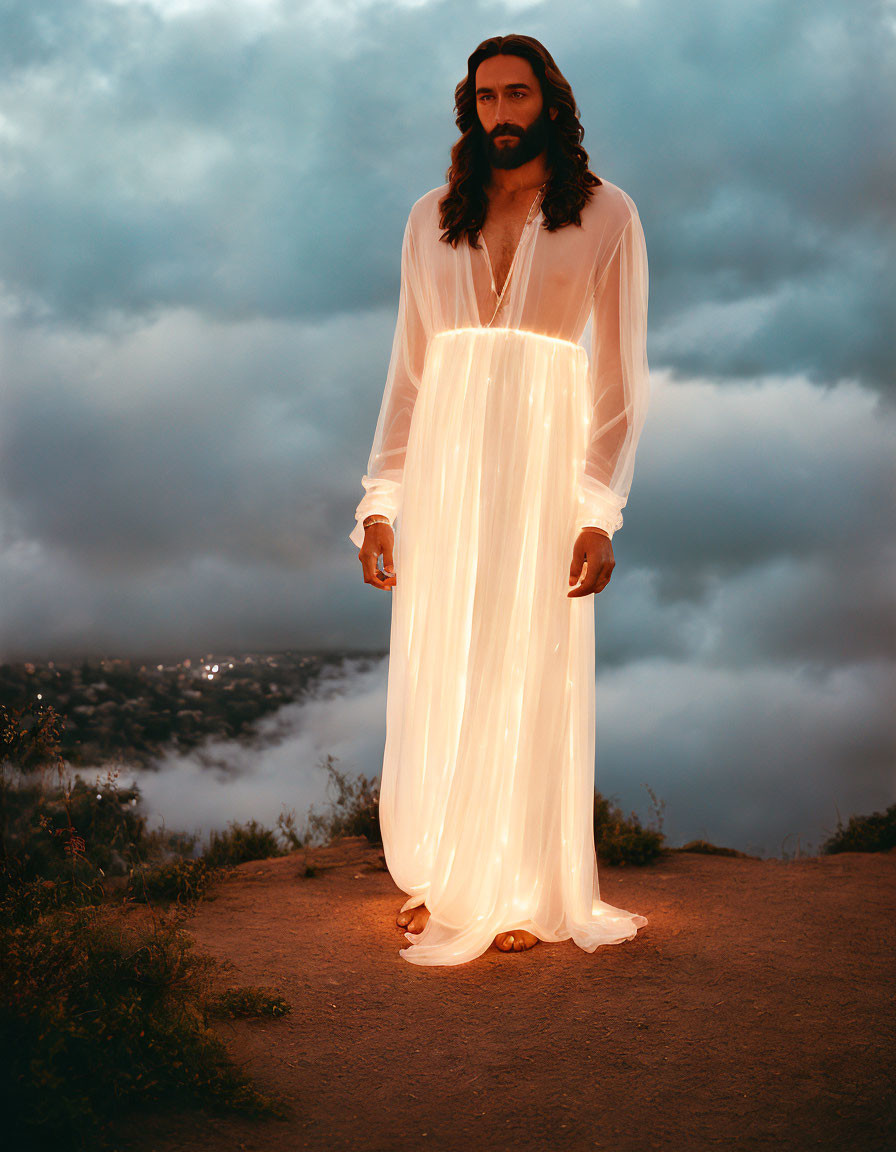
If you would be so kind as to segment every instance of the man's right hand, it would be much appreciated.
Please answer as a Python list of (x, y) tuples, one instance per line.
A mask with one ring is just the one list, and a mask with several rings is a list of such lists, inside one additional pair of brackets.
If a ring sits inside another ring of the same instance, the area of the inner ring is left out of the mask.
[[(393, 563), (394, 531), (388, 523), (377, 522), (365, 529), (364, 541), (359, 553), (359, 560), (362, 566), (364, 582), (381, 589), (386, 590), (396, 586), (397, 580)], [(383, 555), (383, 571), (378, 566), (378, 557)]]

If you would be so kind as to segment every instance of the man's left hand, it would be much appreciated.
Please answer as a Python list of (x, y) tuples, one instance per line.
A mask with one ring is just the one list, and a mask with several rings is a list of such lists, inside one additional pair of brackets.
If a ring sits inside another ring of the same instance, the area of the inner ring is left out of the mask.
[[(576, 584), (581, 578), (582, 582), (568, 593), (568, 597), (584, 596), (602, 591), (610, 580), (615, 563), (611, 540), (602, 530), (595, 528), (586, 528), (580, 532), (574, 545), (572, 562), (570, 568), (569, 584)], [(583, 566), (586, 573), (582, 579)]]

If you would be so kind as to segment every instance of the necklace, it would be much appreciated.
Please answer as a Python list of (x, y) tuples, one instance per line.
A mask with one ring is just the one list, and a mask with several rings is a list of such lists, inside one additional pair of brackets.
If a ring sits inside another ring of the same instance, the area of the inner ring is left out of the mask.
[[(536, 207), (543, 195), (548, 181), (544, 181), (537, 189), (514, 252), (509, 269), (492, 315), (485, 327), (490, 327), (494, 321), (501, 307), (517, 261), (517, 257), (526, 231), (534, 218)], [(480, 231), (480, 237), (482, 241), (489, 267), (493, 291), (497, 293), (492, 262), (484, 237)]]

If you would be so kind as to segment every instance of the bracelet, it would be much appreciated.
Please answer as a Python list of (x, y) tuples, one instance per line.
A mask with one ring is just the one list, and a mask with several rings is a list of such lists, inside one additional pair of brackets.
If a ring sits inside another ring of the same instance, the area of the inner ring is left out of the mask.
[(365, 529), (370, 526), (376, 523), (382, 523), (389, 524), (390, 522), (387, 517), (379, 515), (372, 515), (364, 519), (362, 525)]

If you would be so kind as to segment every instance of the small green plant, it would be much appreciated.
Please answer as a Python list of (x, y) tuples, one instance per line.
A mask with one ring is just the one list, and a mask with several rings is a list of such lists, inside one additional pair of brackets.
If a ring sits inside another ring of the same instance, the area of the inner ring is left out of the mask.
[(7, 873), (3, 876), (2, 895), (0, 899), (0, 922), (5, 925), (17, 925), (33, 923), (47, 913), (67, 908), (85, 907), (100, 904), (106, 896), (106, 889), (100, 877), (84, 880), (76, 876), (64, 876), (57, 879), (35, 878), (15, 880)]
[(207, 863), (213, 867), (232, 866), (248, 861), (283, 855), (284, 851), (278, 843), (275, 832), (261, 825), (253, 819), (244, 825), (231, 820), (226, 831), (222, 832), (215, 831), (211, 833), (209, 845), (203, 855)]
[(374, 846), (383, 844), (379, 821), (379, 777), (369, 779), (361, 774), (352, 781), (335, 767), (335, 758), (329, 753), (321, 766), (329, 773), (328, 790), (335, 783), (336, 795), (331, 800), (329, 814), (317, 814), (313, 808), (309, 809), (308, 820), (311, 836), (325, 842), (339, 837), (352, 836), (363, 836)]
[(210, 1010), (220, 1016), (230, 1018), (261, 1017), (279, 1018), (291, 1011), (291, 1005), (275, 991), (257, 987), (226, 989), (210, 1003)]
[[(110, 870), (122, 862), (116, 851), (120, 843), (121, 819), (106, 806), (108, 817), (98, 813), (97, 804), (103, 798), (100, 781), (90, 790), (79, 777), (73, 784), (66, 779), (66, 766), (59, 750), (60, 717), (53, 709), (30, 702), (14, 709), (0, 703), (0, 910), (4, 925), (29, 924), (51, 909), (97, 905), (106, 895), (106, 869), (87, 853), (86, 827), (105, 846), (99, 855)], [(55, 788), (47, 787), (46, 776), (54, 771), (59, 780)], [(17, 775), (19, 779), (14, 786), (10, 779)]]
[(820, 849), (821, 854), (832, 854), (846, 852), (886, 852), (896, 847), (896, 803), (887, 808), (885, 812), (875, 812), (868, 816), (851, 816), (845, 828), (838, 813), (838, 822), (836, 830)]
[(146, 868), (134, 868), (128, 879), (126, 894), (132, 901), (150, 903), (154, 901), (190, 903), (200, 900), (206, 893), (217, 872), (217, 868), (204, 857), (193, 859), (178, 858)]
[(296, 816), (294, 808), (279, 814), (277, 821), (278, 829), (285, 843), (287, 852), (303, 848), (305, 844), (305, 836), (296, 830)]
[[(16, 819), (22, 807), (31, 808), (39, 788), (34, 784), (12, 787), (11, 778), (15, 775), (29, 779), (37, 775), (44, 776), (48, 770), (56, 770), (61, 786), (65, 777), (65, 763), (60, 752), (59, 734), (62, 720), (52, 707), (45, 707), (31, 701), (17, 707), (0, 704), (0, 867), (5, 873), (9, 867), (21, 875), (27, 866), (21, 858), (31, 831)], [(60, 812), (65, 824), (60, 827), (44, 813), (55, 837), (51, 842), (56, 851), (57, 860), (74, 866), (84, 857), (85, 838), (72, 819), (71, 791), (63, 787)], [(21, 798), (22, 804), (13, 804)]]
[(664, 843), (665, 837), (661, 830), (663, 804), (659, 805), (653, 791), (646, 786), (653, 802), (656, 826), (643, 827), (638, 816), (633, 812), (626, 818), (619, 808), (595, 790), (594, 815), (594, 833), (596, 853), (607, 865), (645, 865), (653, 862), (665, 852)]

